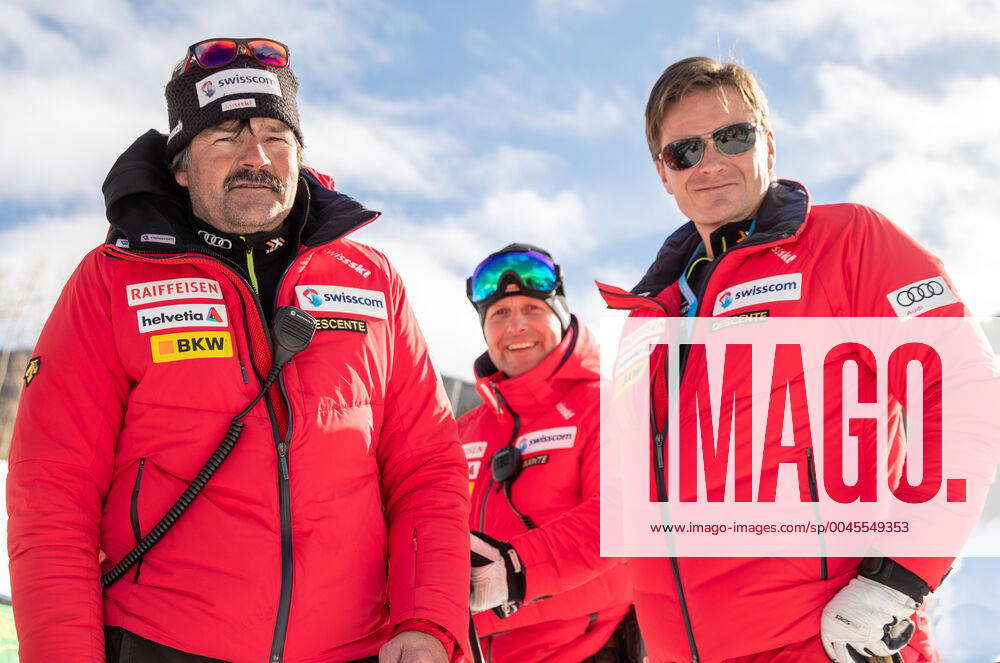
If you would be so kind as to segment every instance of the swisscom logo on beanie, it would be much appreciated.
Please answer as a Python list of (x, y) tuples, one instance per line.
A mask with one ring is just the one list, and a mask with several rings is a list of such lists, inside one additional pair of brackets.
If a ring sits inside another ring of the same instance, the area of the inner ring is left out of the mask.
[(211, 74), (195, 84), (196, 93), (198, 97), (199, 104), (202, 108), (213, 101), (234, 94), (270, 94), (278, 96), (283, 96), (278, 78), (271, 72), (265, 70), (244, 68), (223, 70)]
[(213, 69), (204, 68), (193, 62), (186, 71), (181, 71), (167, 83), (165, 91), (170, 131), (167, 143), (166, 157), (168, 161), (184, 149), (197, 134), (205, 129), (225, 121), (265, 117), (281, 120), (290, 127), (302, 143), (297, 104), (298, 81), (289, 66), (269, 67), (244, 54), (240, 54), (226, 66)]

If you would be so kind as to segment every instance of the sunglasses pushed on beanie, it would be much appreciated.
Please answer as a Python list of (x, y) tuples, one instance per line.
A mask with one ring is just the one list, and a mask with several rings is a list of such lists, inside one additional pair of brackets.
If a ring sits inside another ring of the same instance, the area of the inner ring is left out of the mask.
[(301, 143), (302, 139), (297, 104), (298, 81), (289, 65), (289, 52), (286, 45), (267, 38), (212, 38), (192, 44), (181, 61), (176, 65), (165, 91), (168, 112), (169, 130), (166, 155), (168, 161), (184, 149), (200, 131), (226, 121), (265, 117), (281, 120), (291, 128)]
[[(467, 281), (467, 296), (479, 314), (481, 323), (485, 322), (486, 311), (496, 302), (507, 296), (522, 295), (536, 298), (545, 301), (558, 318), (564, 332), (569, 328), (571, 316), (565, 296), (560, 266), (554, 263), (551, 255), (544, 249), (529, 244), (513, 243), (489, 255), (477, 266)], [(519, 289), (511, 291), (506, 290), (512, 283)]]

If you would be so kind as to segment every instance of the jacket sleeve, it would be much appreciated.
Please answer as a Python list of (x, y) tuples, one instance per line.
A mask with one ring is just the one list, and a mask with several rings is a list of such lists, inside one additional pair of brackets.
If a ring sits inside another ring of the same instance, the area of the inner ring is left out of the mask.
[[(853, 298), (851, 309), (856, 316), (888, 317), (962, 317), (970, 314), (960, 299), (940, 260), (878, 212), (857, 205), (852, 230), (854, 237), (851, 246), (852, 257), (845, 257), (845, 265), (857, 259), (857, 269), (848, 278)], [(926, 581), (932, 589), (936, 588), (947, 573), (953, 561), (952, 557), (894, 557), (896, 561)], [(941, 292), (918, 303), (912, 303), (899, 291), (930, 282), (941, 284)], [(907, 488), (909, 499), (918, 500), (925, 499), (931, 495), (920, 495), (916, 488)], [(925, 393), (940, 392), (942, 384), (938, 383), (925, 385)], [(895, 384), (905, 384), (905, 376), (896, 376)], [(930, 400), (940, 405), (941, 399)], [(955, 546), (957, 551), (962, 542), (957, 542)], [(900, 394), (890, 394), (898, 399)]]
[(462, 655), (469, 624), (469, 546), (467, 476), (465, 461), (457, 441), (457, 429), (441, 382), (431, 364), (424, 340), (406, 298), (405, 291), (397, 275), (390, 270), (392, 343), (383, 419), (377, 451), (382, 495), (389, 532), (389, 601), (393, 630), (406, 620), (425, 620), (443, 627), (462, 647), (454, 648), (453, 661)]
[(621, 558), (605, 558), (600, 556), (600, 473), (599, 430), (596, 425), (598, 395), (595, 390), (593, 397), (595, 407), (591, 410), (590, 421), (580, 459), (580, 481), (582, 501), (578, 505), (536, 528), (513, 537), (509, 542), (516, 550), (524, 566), (526, 589), (525, 601), (529, 602), (542, 597), (556, 595), (581, 585), (621, 562)]
[(112, 476), (116, 443), (130, 386), (119, 359), (112, 333), (109, 292), (101, 277), (101, 259), (97, 249), (87, 256), (71, 277), (41, 333), (34, 352), (40, 361), (37, 373), (23, 391), (12, 439), (7, 487), (8, 537), (13, 606), (22, 662), (65, 660), (103, 662), (105, 658), (99, 556), (102, 507)]

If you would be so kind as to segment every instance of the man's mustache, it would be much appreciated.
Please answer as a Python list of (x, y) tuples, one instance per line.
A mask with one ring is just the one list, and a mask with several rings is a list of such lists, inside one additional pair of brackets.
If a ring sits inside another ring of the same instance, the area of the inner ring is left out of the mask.
[(264, 185), (280, 195), (284, 193), (285, 189), (285, 185), (274, 175), (266, 171), (260, 170), (243, 169), (235, 172), (227, 178), (223, 183), (224, 191), (228, 192), (234, 187), (247, 184), (254, 185)]

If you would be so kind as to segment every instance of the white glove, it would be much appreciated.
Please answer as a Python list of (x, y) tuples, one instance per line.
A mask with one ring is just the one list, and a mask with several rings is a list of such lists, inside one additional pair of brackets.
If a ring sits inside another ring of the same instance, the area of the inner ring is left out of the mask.
[(911, 618), (918, 605), (910, 596), (865, 577), (856, 577), (830, 600), (824, 608), (821, 621), (821, 640), (828, 657), (835, 663), (864, 663), (872, 656), (891, 657), (909, 642), (915, 628)]
[(470, 536), (471, 558), (472, 558), (470, 607), (473, 614), (493, 608), (499, 617), (505, 617), (517, 610), (524, 595), (524, 574), (519, 557), (513, 547), (508, 543), (499, 541), (480, 532), (473, 531)]

